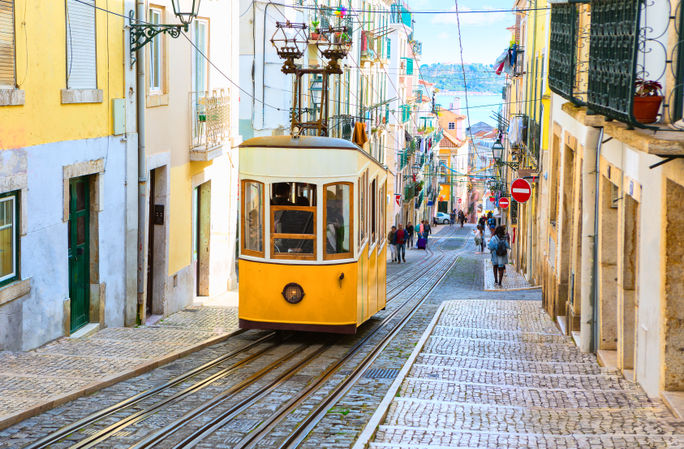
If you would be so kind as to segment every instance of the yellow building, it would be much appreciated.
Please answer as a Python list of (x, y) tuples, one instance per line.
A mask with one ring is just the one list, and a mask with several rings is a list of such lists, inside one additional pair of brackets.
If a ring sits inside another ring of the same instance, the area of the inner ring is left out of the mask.
[[(650, 396), (663, 398), (682, 417), (681, 403), (684, 396), (683, 313), (684, 283), (683, 240), (684, 154), (683, 118), (684, 105), (680, 13), (668, 2), (653, 2), (602, 0), (585, 4), (554, 2), (541, 16), (531, 10), (520, 18), (516, 32), (527, 41), (525, 73), (507, 98), (525, 105), (536, 104), (541, 123), (537, 164), (522, 162), (533, 170), (522, 173), (538, 177), (537, 195), (518, 211), (519, 238), (515, 245), (517, 267), (543, 286), (543, 305), (564, 333), (571, 335), (583, 351), (596, 353), (601, 364), (618, 369), (627, 379), (638, 382)], [(622, 29), (632, 31), (616, 36), (611, 31), (616, 5), (623, 16)], [(639, 106), (642, 99), (655, 100), (657, 108), (648, 118)], [(657, 83), (652, 95), (643, 97), (643, 81)], [(528, 133), (536, 141), (536, 130), (529, 126)], [(546, 8), (546, 2), (535, 2), (536, 8)], [(537, 121), (528, 109), (529, 124)], [(524, 2), (516, 2), (518, 9), (530, 6)], [(522, 156), (536, 153), (534, 146)]]
[[(237, 126), (239, 90), (227, 79), (238, 80), (238, 2), (222, 0), (201, 3), (198, 17), (194, 19), (186, 36), (175, 39), (161, 33), (145, 46), (145, 153), (147, 179), (145, 244), (146, 276), (138, 310), (138, 320), (150, 322), (188, 306), (197, 297), (214, 296), (236, 287), (235, 263), (237, 222), (238, 168), (237, 146), (240, 142)], [(160, 0), (147, 6), (147, 22), (158, 23), (175, 23), (170, 0)]]
[(0, 3), (0, 330), (0, 350), (31, 349), (63, 335), (107, 325), (123, 325), (126, 295), (135, 291), (135, 228), (127, 214), (127, 206), (135, 197), (135, 169), (127, 171), (128, 156), (135, 155), (136, 134), (126, 127), (135, 124), (125, 116), (133, 110), (125, 105), (131, 78), (125, 64), (124, 18), (97, 10), (96, 5), (119, 15), (126, 13), (123, 0), (37, 2), (26, 0), (9, 0)]

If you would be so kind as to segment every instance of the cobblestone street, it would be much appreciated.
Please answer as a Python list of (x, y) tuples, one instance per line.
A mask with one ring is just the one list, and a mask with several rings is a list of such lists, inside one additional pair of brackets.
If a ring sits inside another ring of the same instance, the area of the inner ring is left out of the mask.
[[(224, 339), (223, 335), (236, 326), (234, 308), (195, 307), (172, 316), (152, 328), (107, 329), (85, 340), (57, 342), (30, 354), (5, 354), (4, 372), (14, 373), (20, 367), (29, 367), (21, 374), (50, 395), (65, 382), (92, 382), (97, 368), (105, 375), (124, 370), (125, 363), (145, 363), (136, 354), (150, 358), (197, 345), (212, 337), (224, 340), (145, 373), (84, 396), (0, 431), (0, 448), (45, 447), (139, 447), (184, 446), (196, 433), (203, 435), (196, 445), (204, 449), (244, 447), (247, 436), (257, 434), (286, 404), (308, 389), (361, 339), (370, 337), (364, 348), (377, 344), (372, 332), (404, 304), (429, 293), (411, 317), (350, 386), (339, 395), (295, 445), (281, 445), (344, 382), (350, 379), (368, 350), (359, 352), (331, 374), (323, 385), (301, 400), (293, 411), (268, 425), (264, 436), (249, 447), (356, 448), (436, 449), (445, 448), (677, 448), (684, 447), (684, 423), (675, 420), (663, 403), (649, 399), (637, 385), (623, 379), (618, 372), (599, 367), (593, 355), (580, 353), (568, 338), (563, 337), (541, 308), (539, 289), (532, 289), (510, 266), (502, 289), (486, 292), (489, 255), (476, 253), (469, 228), (442, 226), (429, 240), (428, 252), (409, 248), (405, 265), (388, 263), (388, 304), (354, 336), (313, 342), (310, 334), (284, 335), (271, 342), (268, 332), (250, 331)], [(0, 383), (0, 388), (13, 393), (2, 398), (16, 410), (22, 409), (15, 392), (19, 390), (15, 381)], [(105, 413), (100, 410), (126, 402), (142, 392), (151, 392), (125, 408)], [(50, 443), (34, 443), (61, 428), (65, 434)], [(38, 363), (48, 355), (66, 360), (62, 366)], [(149, 437), (173, 428), (172, 436), (150, 444)], [(314, 354), (320, 349), (322, 353), (300, 368), (291, 362)], [(280, 386), (268, 394), (260, 392), (264, 382)], [(75, 357), (93, 360), (79, 371)], [(202, 419), (179, 424), (195, 413)], [(205, 423), (223, 422), (204, 432)], [(20, 359), (33, 353), (35, 364)], [(93, 420), (89, 427), (68, 427)], [(111, 367), (96, 364), (99, 359), (111, 363)]]
[(599, 367), (593, 355), (580, 353), (569, 340), (561, 335), (536, 301), (457, 300), (445, 302), (391, 388), (355, 448), (360, 449), (370, 440), (369, 448), (526, 448), (533, 447), (556, 448), (684, 448), (684, 422), (676, 421), (660, 401), (650, 400), (637, 385), (626, 380), (617, 372)]

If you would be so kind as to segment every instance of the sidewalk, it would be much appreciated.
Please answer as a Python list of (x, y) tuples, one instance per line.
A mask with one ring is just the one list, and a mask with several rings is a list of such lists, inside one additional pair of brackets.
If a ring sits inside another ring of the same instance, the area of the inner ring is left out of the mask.
[(487, 259), (483, 261), (484, 286), (483, 290), (486, 291), (514, 291), (541, 288), (541, 286), (533, 286), (526, 280), (524, 276), (516, 271), (514, 266), (510, 264), (506, 264), (506, 268), (501, 287), (495, 285), (494, 280), (493, 268), (491, 259)]
[(200, 298), (191, 306), (167, 317), (154, 325), (131, 328), (105, 328), (91, 336), (80, 339), (61, 338), (42, 347), (28, 352), (0, 352), (0, 430), (6, 427), (74, 399), (151, 370), (193, 352), (226, 339), (238, 329), (237, 310), (237, 290), (211, 298)]
[(569, 339), (561, 335), (537, 301), (485, 300), (457, 300), (443, 303), (353, 448), (375, 448), (412, 449), (471, 448), (591, 448), (684, 447), (684, 422), (676, 420), (661, 401), (651, 400), (637, 385), (626, 380), (616, 371), (599, 367), (594, 355), (579, 352)]

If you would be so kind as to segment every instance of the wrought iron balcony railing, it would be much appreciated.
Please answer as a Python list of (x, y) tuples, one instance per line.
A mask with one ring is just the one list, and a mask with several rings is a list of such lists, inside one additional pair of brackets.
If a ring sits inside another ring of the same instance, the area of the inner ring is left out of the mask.
[(672, 121), (681, 118), (684, 95), (684, 67), (682, 55), (684, 44), (681, 35), (683, 16), (677, 3), (666, 0), (591, 0), (589, 5), (578, 5), (573, 2), (552, 4), (550, 49), (549, 56), (549, 86), (551, 90), (578, 105), (586, 105), (590, 112), (603, 115), (610, 119), (622, 121), (631, 126), (648, 126), (637, 121), (634, 115), (635, 84), (639, 80), (653, 81), (663, 85), (664, 105), (659, 117)]
[(190, 147), (190, 160), (197, 161), (208, 161), (221, 155), (223, 151), (223, 145), (229, 139), (230, 121), (230, 100), (228, 92), (222, 89), (209, 92), (194, 92), (190, 93), (191, 111), (192, 141)]

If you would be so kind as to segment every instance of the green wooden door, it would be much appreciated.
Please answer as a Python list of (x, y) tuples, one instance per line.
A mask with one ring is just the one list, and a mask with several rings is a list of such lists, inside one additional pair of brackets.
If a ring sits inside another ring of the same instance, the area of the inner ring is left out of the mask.
[(71, 333), (89, 322), (89, 234), (89, 182), (88, 177), (81, 177), (70, 180), (69, 197), (68, 253), (69, 265), (69, 291), (71, 311)]

